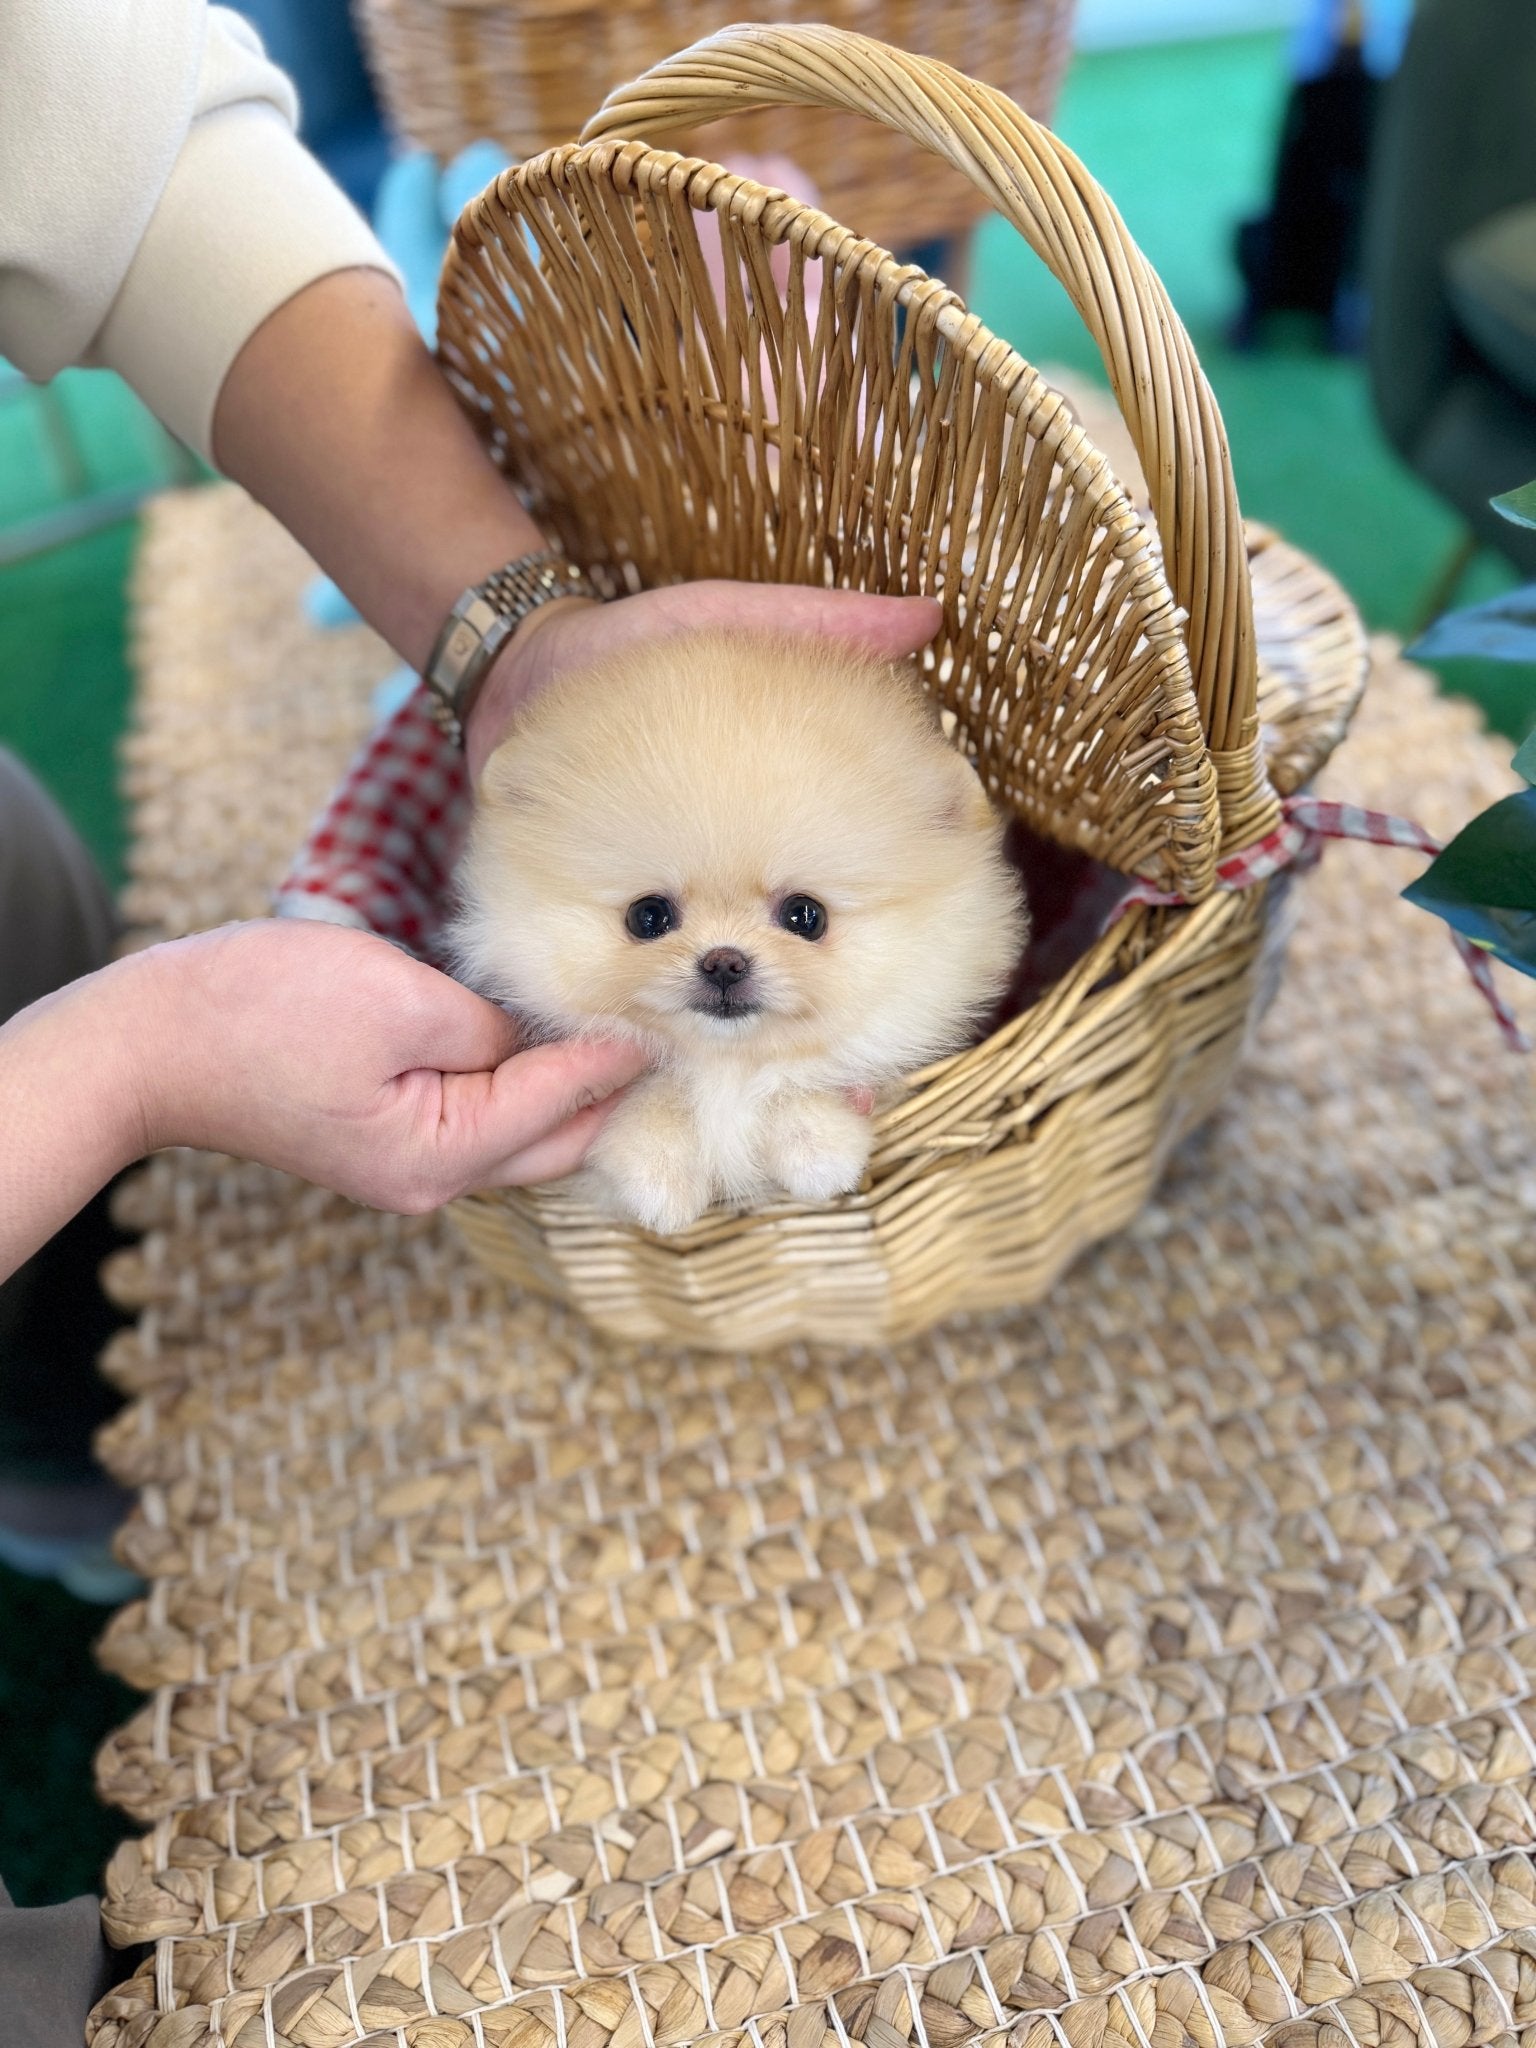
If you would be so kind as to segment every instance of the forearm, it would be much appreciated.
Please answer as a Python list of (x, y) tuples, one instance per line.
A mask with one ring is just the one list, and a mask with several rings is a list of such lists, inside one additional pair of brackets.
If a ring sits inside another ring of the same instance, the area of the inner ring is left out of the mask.
[(409, 665), (422, 667), (447, 611), (463, 589), (515, 557), (544, 545), (543, 537), (480, 444), (422, 341), (396, 284), (378, 272), (354, 270), (323, 277), (269, 316), (238, 354), (221, 391), (214, 418), (214, 455), (220, 467), (275, 513)]
[(20, 1265), (116, 1173), (144, 1150), (144, 1112), (138, 1071), (140, 1042), (148, 1025), (142, 978), (131, 958), (94, 974), (23, 1010), (0, 1031), (0, 1279)]

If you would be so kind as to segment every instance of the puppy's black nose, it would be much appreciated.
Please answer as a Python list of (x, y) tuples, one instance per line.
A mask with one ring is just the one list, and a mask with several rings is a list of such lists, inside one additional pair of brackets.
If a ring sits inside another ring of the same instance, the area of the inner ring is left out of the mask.
[(722, 992), (733, 987), (748, 975), (752, 963), (741, 951), (728, 947), (715, 947), (700, 957), (697, 964), (700, 975)]

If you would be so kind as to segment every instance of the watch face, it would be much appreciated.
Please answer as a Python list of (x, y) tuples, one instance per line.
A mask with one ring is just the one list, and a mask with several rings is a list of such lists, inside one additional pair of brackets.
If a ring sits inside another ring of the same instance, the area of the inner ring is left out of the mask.
[(443, 661), (459, 672), (481, 644), (481, 634), (466, 621), (460, 621), (454, 628), (443, 651)]

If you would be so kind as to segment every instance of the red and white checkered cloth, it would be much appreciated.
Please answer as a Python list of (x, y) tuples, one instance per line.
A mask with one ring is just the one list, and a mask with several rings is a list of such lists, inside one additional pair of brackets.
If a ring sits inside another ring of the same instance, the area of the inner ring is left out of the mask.
[[(467, 830), (471, 801), (464, 759), (431, 718), (426, 688), (420, 685), (379, 725), (359, 753), (276, 894), (277, 914), (327, 919), (370, 929), (441, 966), (440, 938), (453, 873)], [(1297, 795), (1284, 800), (1282, 822), (1270, 835), (1219, 863), (1218, 888), (1234, 891), (1316, 863), (1329, 839), (1349, 839), (1437, 854), (1442, 843), (1410, 820), (1346, 804)], [(1452, 940), (1511, 1048), (1529, 1052), (1531, 1045), (1495, 988), (1487, 955), (1454, 931)], [(1177, 905), (1185, 899), (1137, 879), (1115, 906), (1110, 922), (1134, 904)]]
[[(1288, 870), (1301, 871), (1316, 864), (1328, 840), (1352, 840), (1404, 848), (1434, 856), (1443, 849), (1440, 841), (1411, 820), (1357, 806), (1302, 795), (1282, 799), (1282, 821), (1271, 834), (1225, 859), (1217, 868), (1217, 888), (1238, 891)], [(1528, 1053), (1532, 1046), (1495, 986), (1487, 953), (1454, 929), (1449, 934), (1472, 979), (1492, 1011), (1508, 1047)], [(1116, 906), (1110, 923), (1133, 904), (1178, 905), (1185, 899), (1139, 879)]]
[(463, 755), (432, 720), (426, 688), (421, 684), (376, 728), (359, 752), (279, 888), (275, 902), (276, 914), (340, 922), (368, 929), (437, 964), (450, 879), (464, 841), (470, 813), (470, 791)]

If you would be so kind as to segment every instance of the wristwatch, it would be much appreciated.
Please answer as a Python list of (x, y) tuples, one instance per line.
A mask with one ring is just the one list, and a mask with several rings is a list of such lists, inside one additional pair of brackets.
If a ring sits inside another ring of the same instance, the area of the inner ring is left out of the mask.
[(457, 744), (462, 745), (465, 726), (484, 677), (519, 625), (537, 608), (555, 599), (576, 595), (597, 600), (599, 593), (578, 567), (552, 551), (539, 551), (519, 558), (463, 592), (450, 611), (432, 649), (422, 678), (431, 694), (431, 713), (441, 729)]

